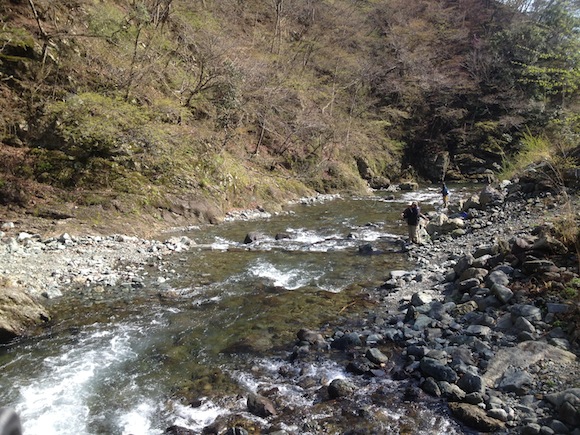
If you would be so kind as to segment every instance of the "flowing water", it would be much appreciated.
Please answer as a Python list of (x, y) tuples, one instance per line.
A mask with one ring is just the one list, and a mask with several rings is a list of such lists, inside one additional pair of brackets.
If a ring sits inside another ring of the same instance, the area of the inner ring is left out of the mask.
[[(363, 295), (384, 281), (390, 270), (412, 268), (399, 248), (407, 229), (398, 218), (405, 202), (418, 198), (427, 210), (440, 199), (436, 189), (385, 199), (384, 195), (304, 203), (291, 206), (288, 213), (246, 221), (239, 220), (180, 232), (198, 243), (190, 251), (178, 253), (164, 263), (165, 270), (142, 271), (149, 278), (143, 288), (88, 289), (82, 294), (69, 294), (52, 307), (57, 322), (41, 336), (0, 347), (0, 406), (11, 406), (20, 413), (26, 435), (75, 434), (161, 434), (172, 424), (198, 431), (218, 419), (265, 423), (247, 412), (245, 398), (249, 391), (274, 391), (280, 412), (274, 424), (292, 434), (343, 433), (350, 424), (347, 410), (336, 416), (337, 405), (321, 399), (319, 393), (332, 379), (347, 377), (343, 364), (329, 356), (296, 366), (287, 361), (300, 328), (331, 331), (333, 325), (368, 308), (369, 301)], [(394, 381), (382, 377), (353, 401), (373, 414), (367, 433), (461, 433), (430, 404), (404, 403)], [(267, 237), (248, 246), (243, 243), (247, 232), (261, 231)], [(379, 252), (374, 255), (360, 255), (359, 247), (369, 243)], [(287, 237), (276, 240), (275, 235), (284, 233)]]

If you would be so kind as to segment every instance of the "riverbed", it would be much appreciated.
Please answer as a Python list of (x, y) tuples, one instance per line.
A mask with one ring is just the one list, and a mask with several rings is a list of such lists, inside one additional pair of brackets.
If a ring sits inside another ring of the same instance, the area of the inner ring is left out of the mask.
[[(0, 348), (0, 404), (15, 408), (21, 417), (25, 434), (160, 434), (174, 424), (198, 433), (217, 421), (235, 421), (292, 434), (343, 433), (353, 425), (357, 413), (368, 412), (374, 417), (365, 419), (365, 433), (463, 433), (436, 405), (406, 400), (397, 383), (385, 376), (353, 398), (352, 409), (339, 409), (321, 393), (333, 379), (348, 377), (341, 362), (331, 357), (292, 365), (289, 361), (300, 328), (330, 332), (373, 306), (368, 294), (383, 283), (392, 271), (413, 269), (403, 245), (407, 230), (399, 216), (408, 200), (419, 200), (425, 212), (440, 206), (437, 188), (395, 195), (384, 192), (362, 197), (331, 197), (298, 201), (282, 213), (239, 214), (220, 225), (174, 229), (167, 237), (186, 237), (194, 242), (187, 250), (177, 250), (157, 261), (143, 261), (134, 273), (139, 276), (128, 285), (104, 281), (73, 288), (48, 301), (54, 320), (38, 337), (20, 340)], [(275, 390), (277, 415), (268, 419), (249, 414), (246, 403), (247, 394)], [(245, 244), (247, 235), (252, 233), (255, 241)], [(453, 194), (461, 194), (459, 186)]]

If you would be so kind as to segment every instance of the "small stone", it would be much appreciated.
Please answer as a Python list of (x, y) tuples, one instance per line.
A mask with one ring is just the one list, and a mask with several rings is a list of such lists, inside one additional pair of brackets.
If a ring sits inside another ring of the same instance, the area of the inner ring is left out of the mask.
[(503, 422), (505, 422), (508, 420), (508, 416), (507, 412), (503, 409), (499, 408), (492, 408), (494, 409), (490, 409), (487, 413), (487, 415), (491, 417), (499, 420)]
[(486, 337), (490, 335), (491, 333), (491, 328), (487, 326), (481, 325), (470, 325), (466, 330), (466, 334), (468, 335), (482, 337)]
[(365, 356), (368, 359), (372, 362), (378, 365), (384, 364), (384, 363), (388, 362), (388, 357), (382, 353), (379, 349), (375, 348), (370, 348), (372, 349), (368, 349)]
[(510, 300), (512, 299), (513, 295), (513, 291), (507, 287), (503, 285), (499, 284), (494, 284), (491, 288), (492, 293), (503, 303), (505, 304)]

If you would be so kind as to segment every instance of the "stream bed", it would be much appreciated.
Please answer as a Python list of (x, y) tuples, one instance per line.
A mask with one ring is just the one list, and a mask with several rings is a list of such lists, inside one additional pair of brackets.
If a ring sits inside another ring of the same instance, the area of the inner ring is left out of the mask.
[[(349, 377), (340, 358), (331, 356), (293, 363), (290, 359), (299, 329), (306, 328), (332, 335), (336, 328), (368, 309), (372, 303), (366, 295), (386, 280), (390, 271), (413, 269), (401, 248), (407, 232), (399, 216), (407, 200), (420, 200), (425, 212), (439, 205), (438, 188), (388, 197), (387, 193), (358, 197), (298, 202), (279, 215), (263, 214), (253, 219), (233, 219), (218, 225), (176, 230), (174, 236), (186, 236), (196, 242), (190, 249), (165, 258), (163, 269), (144, 268), (142, 285), (134, 287), (91, 288), (52, 300), (53, 325), (38, 337), (20, 340), (0, 348), (0, 404), (18, 410), (26, 435), (73, 434), (162, 434), (173, 425), (198, 433), (209, 433), (208, 425), (243, 426), (252, 433), (325, 434), (361, 433), (442, 434), (464, 433), (436, 405), (406, 400), (397, 382), (385, 375), (355, 393), (350, 404), (337, 405), (322, 393), (333, 379)], [(275, 399), (277, 414), (267, 419), (247, 412), (247, 393), (266, 392)], [(254, 243), (244, 244), (245, 236), (253, 232), (261, 235)], [(364, 247), (372, 246), (372, 255), (365, 255)]]

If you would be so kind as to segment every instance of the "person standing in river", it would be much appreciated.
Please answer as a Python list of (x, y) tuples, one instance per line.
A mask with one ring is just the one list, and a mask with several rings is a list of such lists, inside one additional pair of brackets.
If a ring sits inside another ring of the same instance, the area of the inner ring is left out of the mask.
[(416, 201), (408, 204), (407, 208), (403, 211), (401, 215), (403, 219), (407, 222), (408, 228), (409, 242), (414, 243), (420, 244), (420, 239), (418, 233), (419, 224), (421, 218), (427, 219), (427, 217), (421, 213), (420, 209)]
[(449, 190), (444, 182), (442, 184), (441, 192), (443, 203), (443, 207), (446, 208), (448, 207)]

